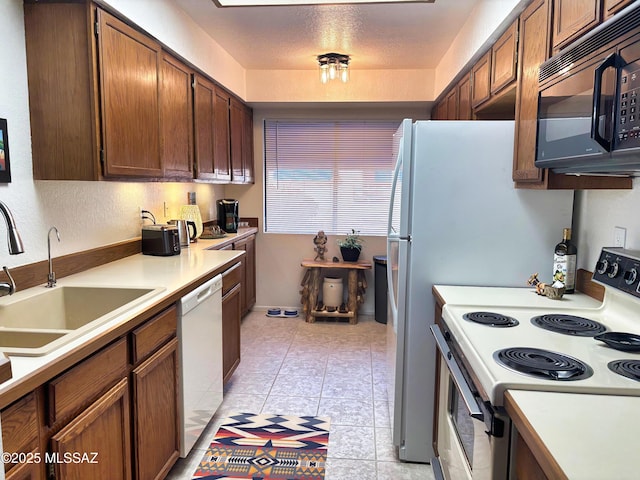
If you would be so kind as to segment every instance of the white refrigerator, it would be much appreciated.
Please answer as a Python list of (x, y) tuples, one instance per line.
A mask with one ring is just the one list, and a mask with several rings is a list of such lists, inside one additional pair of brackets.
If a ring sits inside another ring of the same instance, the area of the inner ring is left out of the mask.
[(428, 326), (434, 322), (435, 302), (431, 292), (434, 284), (525, 287), (529, 275), (538, 272), (542, 281), (551, 279), (554, 247), (562, 238), (563, 227), (571, 227), (574, 191), (548, 191), (515, 189), (511, 177), (513, 153), (514, 123), (510, 121), (418, 121), (404, 120), (394, 139), (397, 156), (389, 211), (387, 245), (387, 268), (390, 310), (387, 326), (388, 336), (388, 393), (393, 441), (401, 461), (430, 462), (433, 455), (433, 422), (436, 348)]

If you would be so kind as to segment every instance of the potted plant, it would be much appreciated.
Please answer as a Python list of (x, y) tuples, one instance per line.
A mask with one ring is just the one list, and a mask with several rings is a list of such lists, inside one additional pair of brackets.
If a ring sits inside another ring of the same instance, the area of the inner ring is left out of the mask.
[(341, 254), (345, 262), (355, 262), (358, 260), (362, 247), (363, 240), (360, 237), (359, 231), (352, 229), (350, 234), (347, 234), (346, 238), (341, 240), (339, 239), (337, 242), (340, 248)]

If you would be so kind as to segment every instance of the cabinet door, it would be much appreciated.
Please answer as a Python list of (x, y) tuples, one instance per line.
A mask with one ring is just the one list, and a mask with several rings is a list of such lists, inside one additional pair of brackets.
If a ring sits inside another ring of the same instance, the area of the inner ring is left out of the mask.
[(446, 106), (446, 120), (457, 120), (458, 110), (458, 93), (456, 88), (452, 88), (445, 98)]
[(604, 0), (604, 4), (603, 15), (605, 19), (609, 18), (622, 9), (627, 6), (631, 4), (634, 0)]
[(232, 181), (235, 183), (244, 183), (244, 173), (242, 149), (243, 143), (243, 126), (244, 120), (243, 105), (233, 97), (230, 102), (230, 125), (231, 169)]
[(78, 3), (71, 4), (22, 2), (24, 6), (25, 37), (28, 83), (33, 171), (34, 180), (97, 180), (100, 176), (99, 153), (99, 122), (97, 118), (97, 94), (92, 55), (93, 35), (89, 36), (90, 12), (86, 5)]
[(241, 284), (238, 284), (223, 296), (222, 300), (223, 356), (223, 380), (225, 385), (231, 377), (240, 362), (241, 348), (240, 335), (242, 306), (241, 301)]
[(471, 86), (470, 75), (469, 73), (460, 80), (457, 86), (458, 94), (458, 108), (457, 119), (462, 120), (472, 120), (471, 95)]
[(254, 160), (253, 137), (253, 110), (244, 104), (243, 113), (243, 132), (242, 136), (243, 140), (242, 147), (243, 173), (244, 179), (244, 183), (255, 183), (254, 170)]
[(473, 66), (471, 71), (472, 81), (472, 104), (474, 109), (486, 101), (490, 98), (490, 87), (491, 65), (491, 51), (489, 51)]
[[(129, 392), (127, 380), (123, 379), (50, 439), (52, 452), (61, 460), (53, 463), (56, 479), (96, 479), (127, 480), (131, 478), (131, 448), (129, 402)], [(72, 458), (77, 454), (89, 456), (82, 462), (64, 462), (64, 458)]]
[[(33, 463), (25, 463), (19, 464), (15, 467), (5, 476), (5, 480), (38, 480), (46, 478), (44, 470), (44, 462), (37, 462)], [(39, 454), (35, 451), (30, 453), (33, 455)], [(43, 456), (41, 453), (40, 455), (41, 459)]]
[[(2, 445), (4, 452), (31, 455), (33, 459), (38, 455), (43, 456), (40, 450), (39, 428), (41, 428), (39, 416), (38, 402), (34, 391), (3, 410), (1, 415), (2, 431)], [(26, 462), (12, 463), (4, 461), (4, 470), (7, 479), (44, 478), (44, 462), (38, 462), (30, 463)]]
[(516, 20), (496, 42), (492, 48), (490, 91), (492, 95), (496, 94), (516, 80), (517, 66), (518, 21)]
[(192, 73), (191, 69), (178, 60), (164, 52), (162, 60), (160, 97), (161, 103), (162, 160), (164, 167), (164, 174), (165, 178), (193, 179), (193, 111), (192, 88)]
[(600, 20), (600, 10), (601, 4), (600, 0), (553, 0), (553, 19), (552, 44), (554, 52), (560, 50), (598, 24)]
[(103, 11), (98, 10), (99, 32), (98, 41), (100, 76), (104, 166), (104, 176), (114, 176), (161, 177), (163, 173), (160, 152), (160, 142), (159, 69), (161, 62), (161, 49), (159, 44)]
[(230, 99), (229, 94), (222, 89), (217, 87), (215, 91), (214, 114), (214, 163), (217, 180), (229, 182), (232, 180), (232, 175), (230, 153)]
[(174, 338), (133, 371), (132, 379), (134, 415), (134, 440), (136, 479), (160, 479), (165, 477), (179, 456), (178, 403), (178, 340)]
[(256, 299), (256, 270), (255, 247), (255, 235), (254, 235), (235, 243), (233, 247), (237, 250), (244, 250), (246, 253), (245, 259), (243, 260), (244, 268), (242, 279), (242, 315), (246, 314), (255, 303)]
[(549, 51), (548, 36), (549, 0), (534, 0), (523, 12), (520, 17), (520, 37), (518, 71), (518, 84), (516, 100), (515, 121), (515, 140), (513, 172), (513, 181), (518, 182), (542, 183), (543, 179), (543, 170), (535, 167), (537, 121), (538, 105), (538, 79), (539, 65), (547, 59)]

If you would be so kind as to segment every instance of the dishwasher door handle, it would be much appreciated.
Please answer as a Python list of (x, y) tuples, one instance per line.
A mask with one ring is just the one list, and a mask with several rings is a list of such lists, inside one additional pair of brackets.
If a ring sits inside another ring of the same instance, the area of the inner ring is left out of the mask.
[(215, 291), (214, 285), (210, 285), (207, 289), (198, 292), (197, 297), (197, 304), (201, 303), (214, 294), (216, 290)]

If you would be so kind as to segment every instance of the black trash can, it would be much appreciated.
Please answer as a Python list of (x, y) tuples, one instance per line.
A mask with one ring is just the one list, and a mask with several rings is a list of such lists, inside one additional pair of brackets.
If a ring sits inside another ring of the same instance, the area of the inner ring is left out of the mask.
[(387, 290), (387, 256), (374, 256), (374, 270), (375, 292), (375, 320), (380, 323), (387, 324), (387, 301), (388, 297)]

